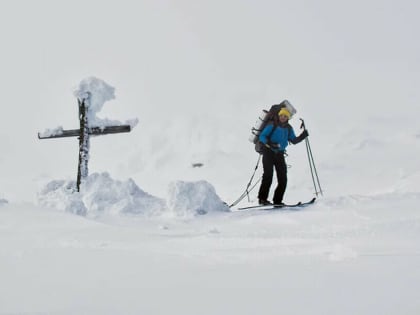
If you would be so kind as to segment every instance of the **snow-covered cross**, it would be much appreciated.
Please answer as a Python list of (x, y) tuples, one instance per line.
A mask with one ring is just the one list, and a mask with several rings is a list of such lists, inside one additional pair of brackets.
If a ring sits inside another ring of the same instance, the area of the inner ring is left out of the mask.
[(46, 130), (42, 133), (38, 133), (38, 139), (47, 139), (67, 137), (79, 137), (79, 159), (77, 179), (77, 190), (80, 191), (80, 185), (83, 179), (88, 176), (88, 167), (90, 140), (90, 135), (101, 135), (117, 133), (129, 132), (134, 128), (138, 121), (137, 119), (128, 121), (124, 124), (118, 121), (113, 121), (96, 117), (96, 113), (101, 110), (105, 102), (115, 98), (114, 93), (115, 89), (103, 81), (94, 77), (90, 77), (82, 81), (74, 93), (78, 100), (80, 127), (79, 129), (65, 130), (61, 127)]

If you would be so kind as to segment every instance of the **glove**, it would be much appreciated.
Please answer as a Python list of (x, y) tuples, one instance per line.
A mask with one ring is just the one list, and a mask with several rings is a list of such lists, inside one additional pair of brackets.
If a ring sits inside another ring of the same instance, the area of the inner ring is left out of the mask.
[(308, 137), (309, 135), (308, 131), (305, 129), (301, 134), (299, 137), (303, 139), (302, 140)]

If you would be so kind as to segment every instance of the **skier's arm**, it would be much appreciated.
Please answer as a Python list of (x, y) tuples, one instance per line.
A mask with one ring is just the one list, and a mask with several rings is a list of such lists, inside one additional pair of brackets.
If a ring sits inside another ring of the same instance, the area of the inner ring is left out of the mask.
[(305, 138), (309, 136), (308, 131), (305, 129), (300, 135), (296, 137), (295, 133), (294, 132), (292, 128), (291, 132), (292, 131), (289, 136), (289, 141), (293, 144), (297, 144), (304, 140)]

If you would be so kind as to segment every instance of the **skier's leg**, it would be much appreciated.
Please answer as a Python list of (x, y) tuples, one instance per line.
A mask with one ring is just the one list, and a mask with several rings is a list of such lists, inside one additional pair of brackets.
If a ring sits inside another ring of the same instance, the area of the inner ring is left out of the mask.
[(268, 149), (266, 149), (263, 153), (263, 157), (262, 161), (263, 167), (263, 173), (262, 180), (258, 195), (258, 199), (261, 201), (266, 201), (268, 198), (270, 187), (272, 183), (273, 171), (273, 166), (274, 162), (273, 155), (274, 155), (272, 151)]
[(276, 204), (281, 204), (283, 201), (283, 197), (286, 189), (287, 183), (287, 167), (283, 153), (280, 153), (275, 156), (275, 161), (274, 165), (276, 170), (276, 174), (278, 183), (274, 193), (273, 202)]

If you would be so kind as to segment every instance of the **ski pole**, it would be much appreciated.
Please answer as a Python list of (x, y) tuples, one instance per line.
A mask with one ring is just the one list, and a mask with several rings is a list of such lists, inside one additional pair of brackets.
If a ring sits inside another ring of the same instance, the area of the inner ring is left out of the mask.
[(322, 196), (323, 194), (323, 192), (320, 183), (318, 174), (316, 168), (312, 153), (311, 147), (310, 144), (309, 139), (305, 139), (307, 140), (307, 145), (309, 153), (311, 157), (311, 159), (313, 166), (319, 190), (319, 192)]
[[(260, 178), (253, 186), (252, 183), (252, 182), (256, 173), (261, 157), (261, 155), (259, 155), (254, 171), (245, 189), (245, 190), (237, 200), (232, 203), (229, 207), (230, 208), (236, 205), (246, 196), (248, 197), (248, 202), (249, 200), (249, 192), (253, 190), (260, 180)], [(252, 187), (250, 186), (252, 185)]]
[[(316, 168), (309, 140), (308, 138), (305, 138), (306, 147), (308, 159), (309, 164), (313, 183), (316, 196), (319, 194), (323, 195), (322, 189), (320, 183), (318, 174)], [(303, 119), (300, 119), (302, 123), (300, 128), (306, 130), (306, 128), (305, 123)], [(316, 182), (315, 180), (316, 177)]]

